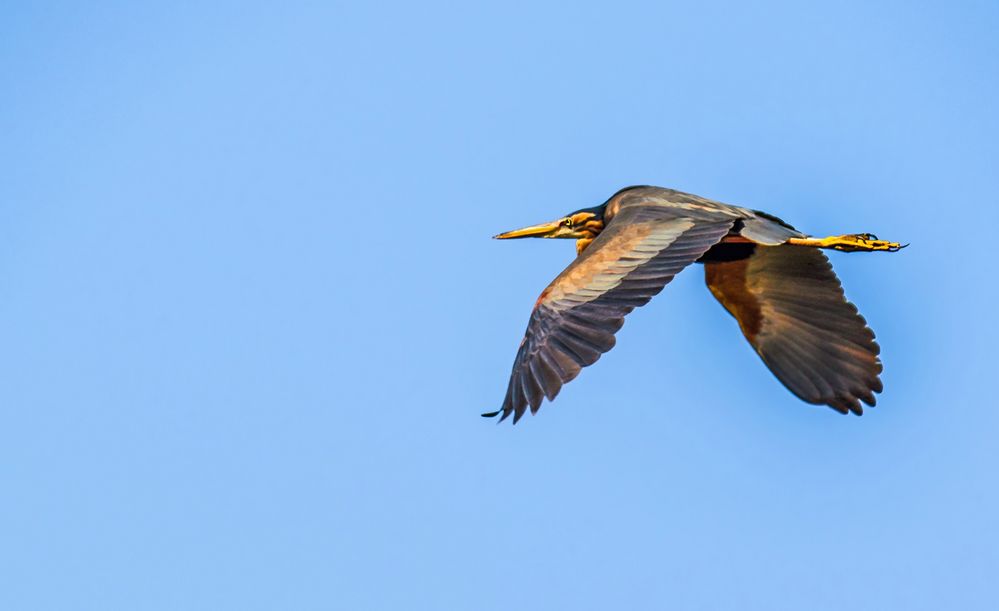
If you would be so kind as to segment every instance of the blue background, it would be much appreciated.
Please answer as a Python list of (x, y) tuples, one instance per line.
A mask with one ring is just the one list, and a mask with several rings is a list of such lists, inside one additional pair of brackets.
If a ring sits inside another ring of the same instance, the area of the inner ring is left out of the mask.
[[(471, 4), (461, 3), (4, 3), (0, 18), (0, 607), (7, 609), (996, 609), (999, 567), (994, 230), (999, 189), (999, 4), (982, 2)], [(497, 408), (534, 298), (575, 255), (571, 241), (490, 241), (491, 235), (600, 203), (621, 186), (636, 183), (664, 185), (777, 214), (813, 235), (868, 231), (913, 245), (898, 255), (832, 255), (837, 271), (883, 345), (885, 394), (862, 419), (799, 403), (768, 373), (692, 268), (628, 320), (614, 350), (518, 427), (497, 426), (477, 414)]]

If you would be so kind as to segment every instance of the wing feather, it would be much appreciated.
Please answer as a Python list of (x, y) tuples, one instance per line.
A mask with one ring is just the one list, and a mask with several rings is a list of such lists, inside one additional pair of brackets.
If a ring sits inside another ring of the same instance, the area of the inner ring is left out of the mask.
[(881, 392), (879, 349), (873, 333), (854, 305), (846, 300), (841, 286), (826, 256), (816, 249), (791, 245), (769, 246), (757, 245), (744, 257), (731, 260), (711, 260), (705, 262), (706, 280), (711, 292), (737, 320), (745, 336), (767, 366), (786, 387), (804, 401), (815, 404), (825, 404), (842, 413), (863, 413), (861, 402), (873, 406), (876, 402), (874, 393)]
[(544, 290), (533, 311), (514, 363), (507, 392), (500, 411), (502, 420), (512, 415), (516, 423), (528, 409), (535, 413), (544, 399), (553, 400), (563, 385), (574, 379), (584, 367), (592, 364), (615, 345), (615, 334), (623, 324), (625, 315), (648, 302), (682, 269), (699, 258), (729, 232), (735, 221), (727, 215), (715, 220), (693, 219), (671, 208), (634, 206), (621, 210), (586, 250)]

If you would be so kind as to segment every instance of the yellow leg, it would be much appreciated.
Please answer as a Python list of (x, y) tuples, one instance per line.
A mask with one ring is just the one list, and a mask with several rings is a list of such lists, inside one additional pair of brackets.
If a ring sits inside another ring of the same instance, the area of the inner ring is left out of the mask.
[(797, 245), (831, 249), (848, 252), (859, 251), (883, 251), (894, 252), (906, 247), (909, 244), (901, 245), (896, 242), (891, 242), (880, 240), (875, 235), (866, 233), (825, 237), (821, 238), (790, 238), (787, 243)]

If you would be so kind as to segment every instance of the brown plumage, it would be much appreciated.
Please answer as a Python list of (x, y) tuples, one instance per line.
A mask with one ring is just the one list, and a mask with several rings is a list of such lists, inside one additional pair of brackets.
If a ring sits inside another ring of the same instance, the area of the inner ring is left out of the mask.
[(538, 297), (516, 357), (501, 410), (483, 415), (519, 418), (529, 409), (535, 413), (545, 397), (552, 401), (563, 386), (615, 345), (614, 335), (630, 311), (647, 303), (683, 268), (697, 261), (705, 264), (706, 281), (713, 294), (737, 320), (744, 335), (776, 377), (804, 402), (828, 405), (840, 412), (862, 414), (861, 401), (874, 406), (874, 393), (881, 392), (879, 351), (873, 333), (846, 298), (827, 258), (816, 247), (853, 251), (898, 250), (902, 246), (864, 234), (815, 239), (808, 237), (771, 215), (663, 188), (629, 186), (598, 207), (580, 210), (557, 221), (502, 234), (496, 238), (545, 237), (577, 239), (578, 256)]
[(826, 404), (843, 413), (862, 413), (861, 400), (872, 406), (876, 403), (873, 393), (881, 392), (879, 349), (872, 332), (853, 304), (846, 300), (840, 284), (826, 256), (814, 248), (790, 245), (771, 247), (750, 245), (745, 257), (732, 260), (704, 260), (707, 286), (721, 304), (736, 318), (745, 337), (779, 380), (798, 397), (810, 403)]

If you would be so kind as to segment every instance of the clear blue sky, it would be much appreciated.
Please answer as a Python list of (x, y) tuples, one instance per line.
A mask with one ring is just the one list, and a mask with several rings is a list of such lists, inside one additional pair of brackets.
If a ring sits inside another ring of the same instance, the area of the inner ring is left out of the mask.
[[(999, 609), (999, 488), (995, 247), (999, 192), (999, 4), (983, 2), (493, 4), (445, 3), (4, 3), (0, 13), (0, 603), (2, 609), (888, 609)], [(664, 185), (772, 212), (813, 234), (871, 231), (913, 245), (899, 255), (832, 255), (849, 297), (859, 305), (883, 345), (885, 394), (861, 419), (795, 400), (764, 368), (692, 268), (628, 320), (614, 349), (533, 418), (501, 427), (477, 415), (497, 407), (536, 294), (575, 256), (567, 241), (490, 241), (490, 235), (601, 202), (618, 188), (635, 182)]]

